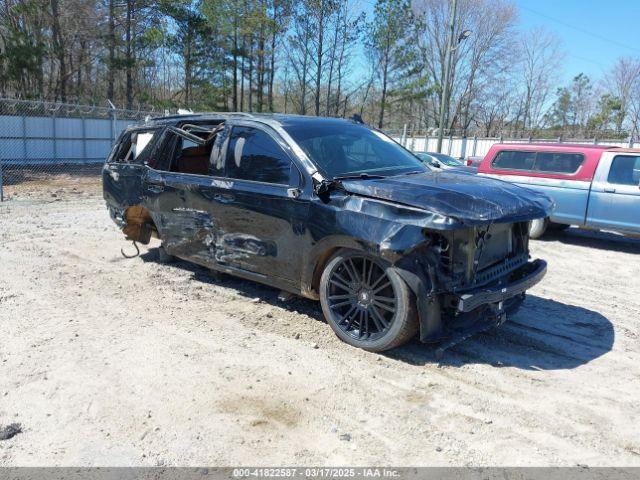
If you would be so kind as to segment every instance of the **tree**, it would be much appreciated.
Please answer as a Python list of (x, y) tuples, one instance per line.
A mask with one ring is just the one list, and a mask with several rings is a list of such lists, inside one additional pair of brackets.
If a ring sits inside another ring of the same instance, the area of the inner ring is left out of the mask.
[[(465, 133), (480, 115), (480, 110), (484, 106), (477, 100), (489, 98), (484, 92), (493, 89), (496, 80), (505, 82), (505, 74), (514, 63), (514, 47), (516, 8), (512, 3), (501, 0), (458, 0), (454, 37), (454, 48), (449, 79), (450, 100), (445, 108), (445, 125), (437, 125), (444, 88), (445, 66), (449, 35), (448, 26), (450, 18), (449, 0), (414, 0), (413, 5), (420, 21), (417, 25), (417, 37), (420, 53), (422, 75), (427, 76), (432, 86), (424, 103), (424, 117), (425, 127), (436, 126), (449, 130), (458, 126)], [(470, 30), (471, 34), (467, 39), (458, 43), (459, 35), (466, 30)]]
[(626, 57), (617, 60), (614, 66), (605, 78), (605, 83), (612, 96), (616, 97), (620, 104), (620, 110), (617, 115), (615, 127), (616, 133), (620, 133), (622, 129), (623, 124), (630, 114), (629, 110), (637, 103), (633, 96), (633, 94), (638, 92), (638, 83), (640, 83), (640, 60)]
[(593, 110), (593, 89), (589, 78), (581, 72), (580, 74), (574, 77), (570, 86), (558, 88), (556, 96), (556, 100), (552, 106), (548, 116), (550, 123), (564, 134), (569, 135), (579, 136), (583, 134)]
[(411, 25), (412, 11), (407, 0), (377, 0), (374, 9), (374, 17), (372, 22), (368, 24), (365, 44), (370, 54), (371, 60), (379, 71), (380, 103), (378, 122), (378, 128), (383, 128), (385, 112), (389, 95), (393, 93), (393, 89), (400, 80), (407, 65), (406, 61), (411, 44), (407, 40), (407, 35)]
[(622, 102), (619, 98), (615, 97), (608, 93), (606, 93), (599, 98), (597, 105), (597, 113), (589, 120), (589, 128), (601, 132), (606, 132), (620, 123), (623, 112)]
[[(184, 75), (182, 94), (183, 105), (188, 108), (192, 107), (200, 100), (209, 105), (215, 105), (221, 102), (220, 95), (213, 88), (209, 75), (216, 72), (216, 65), (220, 59), (215, 55), (219, 52), (214, 40), (213, 30), (200, 10), (200, 5), (198, 1), (189, 1), (182, 3), (178, 3), (171, 1), (164, 1), (160, 7), (165, 16), (170, 17), (174, 24), (173, 32), (168, 37), (169, 44), (173, 51), (180, 57)], [(201, 90), (196, 100), (194, 94), (194, 85), (208, 88)]]
[(2, 5), (2, 11), (0, 15), (0, 92), (4, 96), (13, 94), (17, 91), (17, 96), (29, 98), (41, 98), (45, 96), (44, 62), (47, 55), (47, 45), (44, 38), (44, 31), (43, 16), (39, 14), (43, 6), (41, 1), (35, 0), (14, 3), (9, 0), (5, 0)]
[(521, 107), (516, 118), (516, 122), (521, 122), (522, 129), (526, 131), (534, 130), (539, 127), (552, 89), (557, 80), (563, 55), (560, 50), (559, 40), (555, 35), (541, 28), (534, 28), (523, 35), (520, 42), (518, 54), (522, 59), (519, 65), (520, 79), (522, 87), (522, 98)]

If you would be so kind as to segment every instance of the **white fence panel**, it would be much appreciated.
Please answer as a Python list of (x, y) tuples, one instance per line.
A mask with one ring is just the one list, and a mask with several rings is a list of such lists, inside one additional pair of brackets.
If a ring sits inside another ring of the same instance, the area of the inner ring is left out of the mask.
[[(469, 156), (485, 156), (493, 145), (499, 143), (553, 143), (594, 144), (625, 148), (634, 147), (634, 143), (627, 140), (599, 140), (589, 139), (565, 140), (558, 143), (558, 139), (537, 139), (530, 142), (528, 139), (502, 139), (498, 138), (456, 137), (452, 138), (446, 137), (443, 140), (441, 152), (456, 158), (465, 158)], [(393, 136), (394, 140), (402, 144), (411, 151), (437, 152), (437, 137), (409, 137), (404, 140), (399, 136)]]
[(80, 164), (99, 163), (105, 160), (111, 148), (113, 141), (123, 129), (132, 124), (139, 123), (139, 120), (119, 120), (87, 118), (65, 118), (29, 116), (14, 116), (2, 115), (0, 119), (0, 160), (4, 166), (35, 165), (43, 165), (69, 163)]

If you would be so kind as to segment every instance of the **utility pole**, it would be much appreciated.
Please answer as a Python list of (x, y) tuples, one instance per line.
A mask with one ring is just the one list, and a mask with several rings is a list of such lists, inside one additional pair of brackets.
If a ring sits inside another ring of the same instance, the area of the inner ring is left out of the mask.
[(445, 59), (445, 67), (440, 109), (437, 148), (437, 152), (441, 152), (444, 134), (444, 127), (446, 112), (448, 109), (449, 85), (449, 80), (452, 56), (452, 45), (455, 33), (455, 23), (457, 7), (457, 0), (451, 0), (449, 28), (449, 33), (447, 43), (447, 49)]

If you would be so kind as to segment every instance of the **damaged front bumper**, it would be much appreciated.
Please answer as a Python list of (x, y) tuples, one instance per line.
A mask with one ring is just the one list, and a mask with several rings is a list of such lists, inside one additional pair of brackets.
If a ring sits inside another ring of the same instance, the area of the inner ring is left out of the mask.
[(421, 327), (421, 341), (428, 343), (441, 342), (438, 352), (455, 345), (474, 334), (500, 325), (506, 321), (508, 314), (515, 313), (523, 302), (526, 290), (540, 282), (546, 273), (547, 265), (544, 260), (534, 260), (514, 270), (497, 281), (485, 286), (459, 292), (419, 296), (419, 311)]
[(526, 264), (515, 272), (516, 279), (513, 280), (506, 284), (499, 284), (491, 287), (487, 287), (456, 295), (458, 312), (470, 312), (485, 304), (495, 303), (499, 303), (521, 294), (541, 281), (546, 273), (547, 265), (545, 261), (541, 260), (536, 260)]

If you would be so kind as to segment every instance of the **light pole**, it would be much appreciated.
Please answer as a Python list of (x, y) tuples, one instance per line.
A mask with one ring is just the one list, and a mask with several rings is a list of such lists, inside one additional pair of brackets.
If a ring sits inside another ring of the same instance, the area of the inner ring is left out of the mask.
[(444, 133), (445, 114), (448, 109), (449, 97), (449, 81), (452, 58), (453, 51), (457, 49), (462, 41), (470, 36), (471, 30), (464, 30), (459, 36), (455, 47), (452, 45), (455, 33), (455, 22), (457, 6), (457, 0), (452, 0), (449, 27), (449, 33), (448, 37), (442, 93), (439, 118), (438, 140), (437, 145), (437, 152), (441, 152)]

